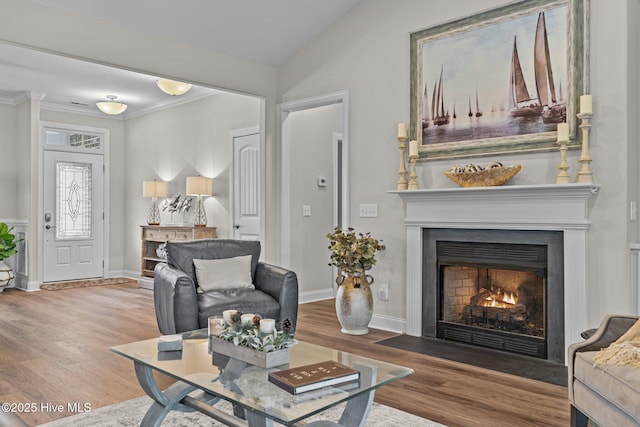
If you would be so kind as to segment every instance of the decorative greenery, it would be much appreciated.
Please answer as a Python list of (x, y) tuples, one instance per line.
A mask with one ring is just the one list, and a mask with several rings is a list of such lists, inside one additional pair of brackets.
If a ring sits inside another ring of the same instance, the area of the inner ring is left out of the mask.
[(275, 328), (273, 333), (265, 334), (259, 331), (259, 327), (261, 316), (257, 315), (254, 316), (252, 324), (241, 324), (241, 318), (242, 312), (238, 311), (231, 317), (231, 324), (225, 322), (217, 338), (219, 338), (232, 343), (237, 346), (244, 346), (258, 351), (267, 352), (271, 352), (288, 348), (297, 343), (293, 337), (293, 333), (291, 321), (287, 318), (283, 322), (281, 331)]
[(161, 205), (162, 211), (167, 211), (171, 213), (181, 213), (185, 212), (189, 210), (192, 204), (192, 198), (185, 196), (180, 195), (176, 195), (169, 198), (164, 199)]
[(363, 273), (371, 268), (376, 262), (375, 255), (378, 250), (384, 250), (385, 246), (378, 240), (372, 237), (370, 233), (356, 233), (353, 228), (348, 228), (347, 232), (345, 232), (337, 226), (332, 233), (327, 234), (330, 244), (328, 248), (331, 252), (331, 262), (328, 264), (338, 267), (342, 272), (351, 273)]
[(14, 227), (10, 227), (5, 223), (0, 222), (0, 261), (1, 261), (17, 253), (16, 249), (16, 245), (19, 241), (15, 241), (15, 236), (11, 233)]

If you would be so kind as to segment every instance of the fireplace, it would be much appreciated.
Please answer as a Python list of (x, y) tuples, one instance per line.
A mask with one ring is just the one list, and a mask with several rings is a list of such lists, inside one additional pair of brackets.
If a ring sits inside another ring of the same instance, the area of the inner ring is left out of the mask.
[[(440, 271), (434, 267), (430, 270), (424, 268), (425, 252), (424, 233), (441, 229), (484, 231), (553, 232), (562, 237), (561, 245), (549, 245), (547, 256), (546, 288), (551, 289), (549, 281), (562, 276), (563, 286), (563, 298), (546, 298), (545, 333), (561, 328), (564, 343), (558, 343), (558, 336), (546, 336), (547, 359), (567, 361), (566, 352), (568, 344), (582, 340), (580, 333), (589, 328), (587, 299), (588, 289), (588, 248), (589, 212), (600, 186), (592, 184), (540, 185), (507, 185), (496, 187), (464, 188), (449, 188), (391, 191), (401, 197), (405, 204), (406, 256), (406, 311), (405, 332), (411, 336), (423, 336), (425, 327), (431, 331), (432, 336), (436, 337), (439, 308), (436, 298), (427, 298), (424, 292), (436, 292), (437, 286), (425, 287), (425, 271)], [(554, 308), (554, 304), (563, 304), (563, 310)], [(521, 243), (517, 241), (502, 242), (497, 243)], [(558, 351), (563, 357), (554, 356)], [(433, 273), (434, 281), (439, 273)]]
[(423, 293), (423, 335), (561, 362), (564, 356), (564, 290), (562, 274), (562, 233), (545, 231), (428, 229), (424, 231)]

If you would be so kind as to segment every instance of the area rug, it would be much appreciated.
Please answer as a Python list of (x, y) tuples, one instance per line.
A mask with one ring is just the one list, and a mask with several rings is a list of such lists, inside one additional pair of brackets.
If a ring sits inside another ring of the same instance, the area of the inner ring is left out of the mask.
[(566, 366), (543, 359), (536, 358), (450, 341), (426, 337), (416, 337), (405, 335), (401, 335), (376, 342), (378, 344), (470, 365), (541, 381), (566, 387), (568, 379)]
[[(151, 404), (151, 399), (144, 396), (88, 412), (71, 416), (41, 425), (38, 427), (128, 427), (139, 426), (144, 415)], [(395, 427), (399, 426), (424, 427), (445, 427), (444, 425), (374, 402), (366, 423), (367, 426), (378, 427)], [(167, 416), (162, 424), (163, 427), (214, 427), (223, 426), (224, 425), (206, 416), (196, 412), (189, 412), (185, 413), (174, 411)], [(337, 421), (343, 409), (343, 404), (311, 417), (308, 421), (318, 419)], [(221, 401), (214, 406), (231, 414), (232, 409), (230, 404)]]
[(117, 277), (113, 278), (102, 278), (82, 280), (50, 283), (41, 285), (40, 289), (52, 291), (57, 290), (61, 290), (85, 287), (126, 284), (137, 284), (137, 280), (123, 277)]

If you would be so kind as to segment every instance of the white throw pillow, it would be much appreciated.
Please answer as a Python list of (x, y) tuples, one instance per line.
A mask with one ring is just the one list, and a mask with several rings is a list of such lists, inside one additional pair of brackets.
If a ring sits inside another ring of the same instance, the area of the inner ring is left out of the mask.
[(251, 273), (251, 255), (220, 259), (193, 259), (197, 281), (199, 286), (205, 291), (227, 289), (247, 288), (254, 289)]

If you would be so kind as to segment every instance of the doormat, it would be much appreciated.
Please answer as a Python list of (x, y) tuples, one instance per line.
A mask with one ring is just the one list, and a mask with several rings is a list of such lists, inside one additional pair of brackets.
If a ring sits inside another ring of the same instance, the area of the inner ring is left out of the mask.
[(561, 364), (542, 359), (459, 343), (445, 340), (426, 337), (416, 337), (405, 335), (401, 335), (376, 342), (378, 344), (448, 360), (505, 373), (567, 387), (568, 375), (567, 367)]
[(40, 289), (49, 291), (70, 289), (77, 288), (99, 286), (129, 284), (136, 285), (138, 284), (137, 280), (123, 277), (117, 277), (113, 278), (103, 278), (83, 280), (48, 283), (41, 285)]

